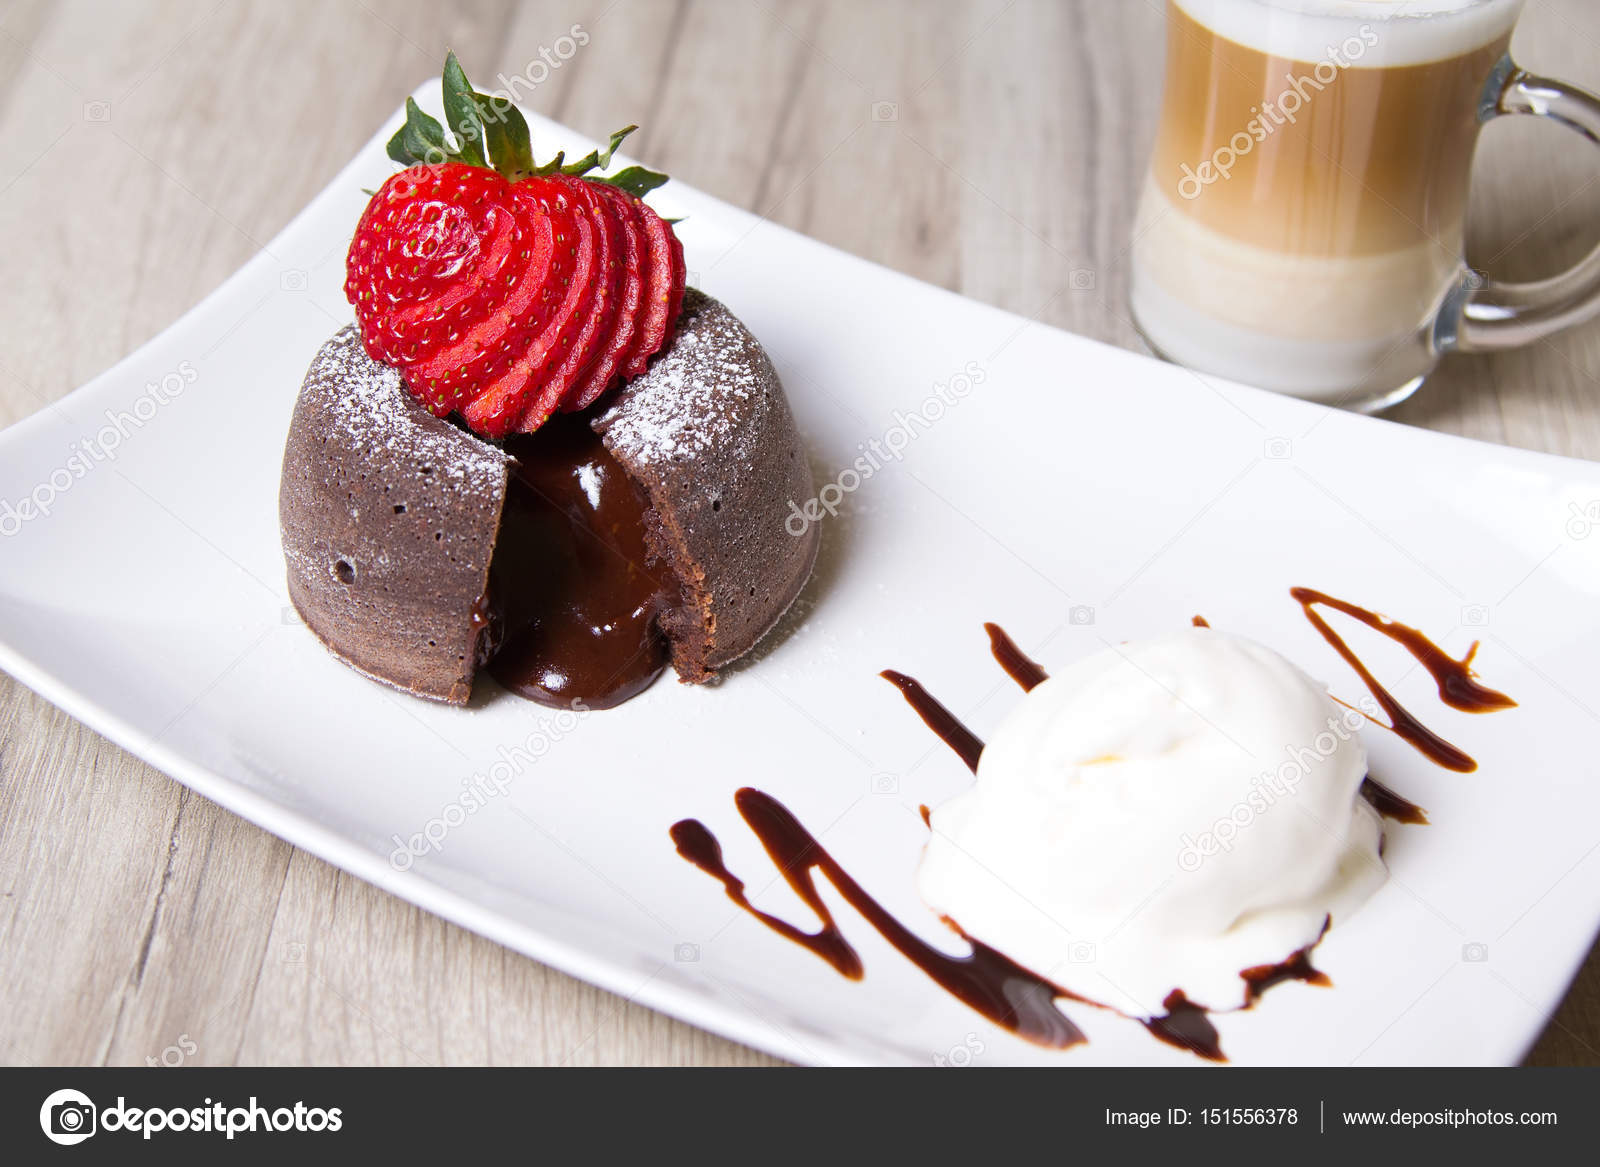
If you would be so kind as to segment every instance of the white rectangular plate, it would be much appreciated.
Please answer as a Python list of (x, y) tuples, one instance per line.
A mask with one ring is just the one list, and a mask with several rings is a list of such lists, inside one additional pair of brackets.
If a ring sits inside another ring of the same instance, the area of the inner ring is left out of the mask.
[[(916, 807), (948, 798), (971, 780), (876, 673), (889, 666), (914, 674), (983, 735), (1018, 698), (988, 657), (981, 621), (997, 620), (1048, 666), (1183, 624), (1193, 613), (1277, 647), (1351, 700), (1362, 692), (1287, 596), (1292, 584), (1315, 586), (1420, 626), (1458, 655), (1480, 637), (1479, 673), (1521, 707), (1484, 718), (1444, 710), (1409, 657), (1364, 629), (1349, 636), (1401, 699), (1482, 762), (1476, 774), (1446, 774), (1379, 730), (1366, 734), (1377, 774), (1430, 809), (1432, 825), (1390, 831), (1391, 883), (1318, 951), (1335, 988), (1280, 987), (1251, 1013), (1220, 1019), (1223, 1044), (1237, 1063), (1507, 1063), (1519, 1058), (1558, 1001), (1600, 920), (1600, 786), (1594, 772), (1600, 601), (1600, 468), (1355, 417), (1215, 381), (1018, 318), (858, 260), (672, 182), (651, 200), (681, 224), (692, 280), (729, 305), (767, 345), (783, 377), (822, 482), (836, 481), (872, 438), (904, 447), (899, 457), (837, 497), (815, 579), (769, 651), (713, 688), (661, 683), (631, 704), (563, 726), (541, 708), (493, 691), (464, 711), (408, 699), (337, 664), (289, 614), (275, 513), (280, 460), (290, 410), (311, 355), (351, 314), (341, 292), (344, 251), (366, 196), (392, 170), (382, 146), (399, 115), (267, 249), (162, 336), (57, 404), (0, 434), (0, 665), (62, 708), (216, 802), (380, 887), (542, 961), (694, 1023), (796, 1061), (824, 1063), (977, 1062), (1193, 1064), (1128, 1021), (1076, 1010), (1091, 1043), (1063, 1054), (1036, 1049), (987, 1024), (900, 959), (826, 889), (867, 969), (855, 984), (738, 912), (713, 881), (675, 856), (667, 827), (689, 815), (709, 824), (763, 907), (804, 923), (805, 914), (736, 815), (732, 792), (752, 784), (783, 800), (873, 894), (934, 943), (960, 946), (915, 897), (913, 878), (925, 832)], [(440, 822), (465, 782), (501, 762), (509, 790), (445, 830), (440, 849), (399, 870), (394, 844)], [(982, 382), (906, 443), (890, 432), (961, 374)], [(561, 126), (532, 118), (540, 153), (591, 146)]]

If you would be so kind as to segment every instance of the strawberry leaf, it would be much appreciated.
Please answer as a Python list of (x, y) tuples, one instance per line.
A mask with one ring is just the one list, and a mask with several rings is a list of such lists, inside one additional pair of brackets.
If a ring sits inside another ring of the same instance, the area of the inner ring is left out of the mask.
[(529, 128), (523, 115), (507, 96), (475, 92), (453, 50), (447, 53), (442, 79), (442, 97), (448, 128), (423, 111), (413, 99), (407, 98), (405, 124), (387, 142), (387, 155), (402, 166), (431, 165), (453, 162), (494, 169), (510, 181), (559, 173), (606, 183), (640, 198), (669, 181), (666, 175), (634, 165), (608, 177), (593, 173), (609, 167), (617, 149), (638, 128), (632, 124), (611, 134), (607, 146), (568, 164), (560, 151), (549, 161), (540, 165), (534, 159)]
[(485, 168), (488, 164), (483, 148), (485, 134), (474, 92), (464, 73), (454, 52), (450, 51), (447, 55), (442, 78), (442, 94), (444, 111), (455, 139), (461, 162)]
[(563, 171), (564, 152), (559, 152), (549, 162), (535, 166), (531, 173), (536, 176), (544, 176)]
[(608, 145), (604, 152), (592, 151), (582, 159), (562, 167), (562, 173), (577, 176), (587, 175), (593, 169), (605, 170), (610, 164), (613, 154), (625, 139), (639, 128), (635, 125), (630, 125), (611, 134)]
[(386, 150), (389, 158), (402, 166), (411, 166), (414, 162), (404, 144), (404, 133), (403, 129), (394, 134), (387, 143)]
[(639, 166), (630, 166), (614, 175), (595, 178), (591, 181), (603, 182), (616, 187), (636, 197), (642, 198), (651, 191), (668, 182), (668, 176)]
[(406, 103), (407, 118), (404, 125), (388, 142), (387, 151), (390, 158), (404, 165), (433, 165), (458, 159), (459, 155), (448, 146), (442, 125), (423, 111), (409, 96)]
[(474, 93), (474, 97), (482, 119), (490, 159), (494, 168), (510, 181), (516, 181), (534, 172), (535, 168), (532, 152), (530, 131), (522, 114), (510, 99), (496, 95)]
[(486, 94), (475, 91), (452, 51), (447, 57), (443, 78), (443, 88), (446, 111), (458, 137), (465, 137), (475, 130), (479, 148), (474, 158), (463, 148), (464, 160), (476, 165), (493, 168), (510, 181), (516, 181), (534, 172), (530, 133), (524, 117), (509, 98), (496, 94)]

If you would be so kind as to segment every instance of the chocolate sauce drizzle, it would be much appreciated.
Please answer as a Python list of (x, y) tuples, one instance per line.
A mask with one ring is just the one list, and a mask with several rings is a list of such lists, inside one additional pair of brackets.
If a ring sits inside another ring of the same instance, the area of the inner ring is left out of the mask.
[[(785, 808), (750, 788), (743, 788), (736, 793), (736, 805), (767, 848), (790, 885), (823, 921), (823, 929), (812, 934), (755, 907), (746, 896), (745, 885), (724, 863), (721, 847), (715, 836), (699, 820), (685, 819), (673, 825), (669, 832), (680, 855), (721, 882), (730, 900), (772, 930), (816, 954), (849, 980), (861, 980), (865, 972), (858, 954), (840, 933), (808, 874), (811, 864), (803, 862), (804, 854), (780, 860), (774, 848), (789, 840), (791, 830), (770, 841), (746, 808), (746, 802), (757, 798), (770, 800), (772, 808), (793, 820)], [(789, 862), (801, 862), (800, 868), (791, 867)], [(762, 822), (773, 816), (769, 813), (761, 817)]]
[(1404, 824), (1417, 825), (1429, 825), (1429, 820), (1424, 808), (1400, 795), (1368, 774), (1364, 779), (1360, 788), (1360, 794), (1381, 816)]
[(1142, 1019), (1141, 1023), (1152, 1036), (1169, 1045), (1189, 1050), (1205, 1060), (1221, 1063), (1228, 1060), (1221, 1048), (1219, 1035), (1206, 1009), (1190, 1001), (1180, 989), (1173, 989), (1163, 1001), (1164, 1014), (1157, 1017)]
[(1268, 990), (1283, 982), (1296, 981), (1322, 987), (1331, 987), (1332, 980), (1311, 964), (1310, 957), (1312, 952), (1327, 934), (1332, 922), (1330, 913), (1325, 920), (1316, 940), (1309, 945), (1297, 950), (1284, 961), (1245, 969), (1240, 974), (1247, 984), (1246, 1008), (1253, 1006)]
[(705, 825), (694, 819), (679, 821), (670, 832), (680, 855), (721, 882), (731, 900), (770, 928), (820, 956), (848, 979), (861, 979), (863, 969), (858, 955), (840, 933), (833, 915), (818, 892), (811, 872), (819, 872), (878, 933), (940, 986), (990, 1020), (1037, 1045), (1064, 1050), (1087, 1040), (1082, 1032), (1055, 1004), (1056, 999), (1073, 995), (980, 942), (964, 936), (973, 951), (964, 957), (947, 954), (924, 942), (889, 913), (856, 882), (781, 803), (764, 793), (746, 786), (734, 795), (737, 809), (792, 889), (822, 921), (821, 930), (810, 934), (753, 907), (745, 896), (743, 882), (724, 865), (720, 845)]
[[(1163, 1001), (1165, 1015), (1144, 1020), (1143, 1024), (1152, 1035), (1169, 1044), (1187, 1049), (1208, 1060), (1224, 1063), (1227, 1059), (1220, 1047), (1218, 1035), (1208, 1010), (1188, 999), (1180, 989), (1174, 989)], [(1279, 984), (1294, 981), (1321, 987), (1331, 987), (1332, 980), (1311, 964), (1311, 953), (1331, 927), (1331, 914), (1325, 921), (1317, 940), (1293, 953), (1285, 961), (1244, 969), (1240, 975), (1247, 985), (1244, 1009), (1252, 1008), (1268, 990)]]
[(1434, 678), (1441, 700), (1454, 709), (1482, 714), (1516, 706), (1514, 699), (1478, 684), (1470, 667), (1479, 645), (1475, 642), (1464, 657), (1457, 661), (1417, 629), (1392, 621), (1371, 611), (1308, 588), (1296, 587), (1290, 591), (1311, 623), (1360, 678), (1390, 719), (1389, 729), (1435, 763), (1454, 772), (1475, 772), (1478, 762), (1425, 726), (1390, 694), (1316, 608), (1325, 606), (1355, 619), (1404, 647)]
[[(755, 907), (746, 896), (745, 885), (724, 863), (719, 841), (699, 820), (684, 819), (669, 831), (679, 854), (720, 882), (730, 900), (773, 931), (811, 951), (849, 979), (861, 980), (865, 969), (817, 889), (813, 872), (820, 873), (881, 936), (947, 991), (996, 1024), (1047, 1049), (1064, 1049), (1087, 1041), (1083, 1033), (1056, 1004), (1063, 1000), (1120, 1013), (1112, 1007), (1065, 989), (965, 934), (953, 920), (944, 921), (972, 947), (969, 956), (951, 956), (922, 941), (871, 897), (780, 802), (747, 786), (734, 795), (737, 809), (790, 886), (822, 923), (813, 934)], [(1457, 662), (1419, 631), (1307, 588), (1291, 590), (1314, 626), (1357, 673), (1394, 722), (1389, 727), (1435, 761), (1452, 769), (1474, 770), (1477, 763), (1424, 727), (1387, 692), (1314, 607), (1326, 606), (1352, 616), (1405, 647), (1434, 676), (1442, 699), (1454, 708), (1485, 713), (1514, 706), (1512, 699), (1476, 683), (1470, 667), (1477, 645)], [(1157, 1039), (1211, 1061), (1226, 1061), (1211, 1014), (1176, 988), (1163, 1000), (1164, 1015), (1137, 1019)], [(915, 679), (892, 669), (880, 675), (895, 685), (923, 722), (973, 771), (977, 770), (984, 743)], [(1317, 939), (1280, 962), (1241, 970), (1247, 1010), (1274, 986), (1291, 981), (1325, 987), (1332, 981), (1312, 964), (1311, 956), (1332, 923), (1328, 917)], [(998, 624), (986, 623), (991, 652), (1004, 671), (1026, 692), (1049, 678), (1045, 670), (1025, 654)], [(1405, 823), (1427, 824), (1426, 811), (1368, 775), (1360, 792), (1381, 815)], [(924, 823), (932, 827), (929, 807), (919, 807)], [(1193, 626), (1210, 627), (1198, 614)]]
[(984, 743), (969, 730), (944, 706), (927, 692), (915, 679), (894, 670), (884, 670), (879, 675), (899, 688), (907, 701), (931, 730), (951, 747), (971, 771), (976, 772)]
[(1030, 691), (1049, 677), (1046, 671), (1036, 662), (1026, 656), (1004, 630), (997, 624), (990, 622), (983, 625), (990, 641), (991, 652), (1004, 671), (1025, 691)]
[[(737, 809), (790, 886), (823, 924), (812, 934), (755, 907), (745, 894), (745, 883), (725, 866), (719, 841), (700, 821), (686, 818), (669, 830), (679, 855), (719, 881), (732, 902), (780, 935), (813, 952), (851, 980), (864, 974), (858, 953), (846, 942), (810, 874), (819, 871), (876, 931), (935, 982), (989, 1020), (1027, 1040), (1052, 1049), (1066, 1049), (1087, 1039), (1055, 1002), (1064, 1000), (1117, 1012), (1106, 1005), (1061, 987), (963, 932), (953, 920), (944, 921), (972, 947), (968, 956), (951, 956), (922, 941), (871, 897), (780, 802), (760, 791), (745, 786), (734, 795)], [(1175, 989), (1163, 1002), (1164, 1015), (1137, 1019), (1156, 1039), (1214, 1062), (1227, 1061), (1209, 1013)], [(896, 686), (919, 717), (972, 771), (976, 768), (984, 743), (916, 680), (892, 669), (880, 674)], [(1247, 1008), (1268, 988), (1289, 979), (1327, 985), (1327, 978), (1310, 964), (1311, 945), (1279, 964), (1246, 970)], [(1024, 655), (999, 625), (986, 625), (995, 657), (1022, 688), (1031, 688), (1048, 677), (1042, 668)], [(931, 826), (929, 808), (921, 807), (923, 820)]]

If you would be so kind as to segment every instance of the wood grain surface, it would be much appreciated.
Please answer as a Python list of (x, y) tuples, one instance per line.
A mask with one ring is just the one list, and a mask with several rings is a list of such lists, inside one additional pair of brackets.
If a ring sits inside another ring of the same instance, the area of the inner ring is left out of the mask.
[[(1127, 234), (1158, 100), (1162, 13), (1156, 0), (973, 0), (967, 3), (784, 3), (779, 0), (565, 0), (561, 2), (321, 0), (12, 0), (0, 6), (0, 206), (0, 425), (34, 412), (127, 355), (211, 291), (289, 221), (453, 46), (477, 81), (521, 72), (580, 24), (589, 42), (521, 94), (526, 104), (593, 137), (637, 120), (630, 151), (677, 178), (833, 245), (1007, 309), (1126, 347), (1140, 347), (1125, 310)], [(772, 1060), (552, 971), (371, 888), (192, 794), (0, 674), (0, 1060), (7, 1063), (772, 1064)], [(1506, 356), (1450, 359), (1396, 420), (1523, 447), (1600, 459), (1600, 324)], [(1513, 278), (1546, 273), (1582, 254), (1600, 225), (1600, 156), (1550, 126), (1491, 125), (1481, 152), (1470, 230), (1474, 263)], [(1515, 49), (1528, 68), (1600, 86), (1600, 7), (1591, 0), (1531, 0)], [(1600, 1064), (1600, 955), (1593, 954), (1529, 1059), (1538, 1064)]]

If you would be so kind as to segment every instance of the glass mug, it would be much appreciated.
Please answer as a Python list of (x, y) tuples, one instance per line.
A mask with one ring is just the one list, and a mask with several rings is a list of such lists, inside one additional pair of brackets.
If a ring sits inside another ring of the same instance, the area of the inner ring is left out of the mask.
[(1600, 144), (1600, 99), (1578, 88), (1521, 71), (1506, 51), (1525, 0), (1169, 0), (1164, 106), (1132, 243), (1131, 305), (1138, 327), (1153, 349), (1171, 361), (1249, 384), (1362, 411), (1380, 410), (1409, 396), (1446, 352), (1486, 352), (1528, 344), (1600, 311), (1600, 247), (1564, 274), (1526, 284), (1487, 280), (1464, 263), (1463, 226), (1472, 157), (1482, 124), (1504, 114), (1530, 114), (1554, 119)]

